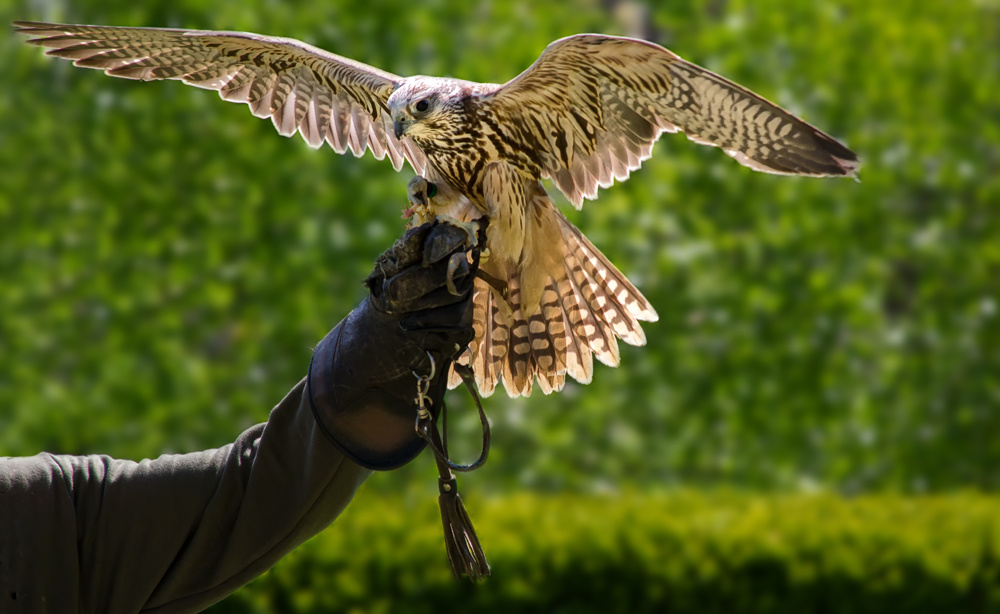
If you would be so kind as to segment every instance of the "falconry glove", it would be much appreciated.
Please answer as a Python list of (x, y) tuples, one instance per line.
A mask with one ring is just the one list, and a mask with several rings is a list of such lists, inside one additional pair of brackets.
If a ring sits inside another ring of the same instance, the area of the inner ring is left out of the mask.
[[(428, 374), (433, 360), (436, 373), (427, 393), (434, 416), (438, 416), (446, 388), (448, 367), (472, 340), (472, 286), (479, 258), (479, 246), (471, 246), (465, 229), (436, 221), (410, 230), (380, 257), (366, 282), (371, 294), (317, 345), (309, 372), (309, 392), (315, 416), (335, 446), (360, 465), (377, 471), (398, 468), (416, 457), (426, 444), (414, 430), (416, 374)], [(451, 272), (454, 293), (447, 287), (451, 257), (459, 255), (457, 269)]]
[(328, 439), (355, 463), (373, 470), (387, 470), (400, 467), (415, 458), (429, 442), (434, 451), (440, 474), (441, 507), (447, 548), (453, 571), (476, 579), (490, 571), (458, 493), (452, 470), (474, 469), (484, 461), (489, 445), (488, 425), (476, 396), (484, 429), (484, 451), (479, 461), (468, 467), (456, 465), (447, 458), (446, 441), (440, 438), (435, 421), (442, 415), (450, 367), (475, 337), (472, 325), (473, 287), (488, 222), (485, 218), (468, 226), (436, 220), (410, 230), (379, 258), (366, 283), (371, 294), (318, 344), (308, 374), (308, 394), (315, 418)]

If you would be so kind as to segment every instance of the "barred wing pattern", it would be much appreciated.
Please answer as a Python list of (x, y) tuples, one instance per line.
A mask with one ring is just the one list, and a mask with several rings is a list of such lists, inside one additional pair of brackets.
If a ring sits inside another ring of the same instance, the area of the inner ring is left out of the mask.
[(584, 199), (596, 199), (597, 187), (609, 187), (614, 180), (623, 181), (649, 157), (653, 144), (662, 133), (682, 131), (696, 143), (719, 147), (742, 164), (758, 171), (779, 174), (822, 176), (854, 176), (859, 165), (856, 155), (831, 137), (749, 91), (709, 71), (685, 61), (658, 45), (634, 39), (585, 34), (565, 38), (551, 43), (531, 67), (483, 100), (483, 106), (501, 120), (508, 139), (518, 143), (520, 149), (530, 150), (544, 177), (550, 178), (578, 209)]
[(295, 40), (237, 32), (69, 25), (15, 21), (16, 30), (34, 37), (27, 42), (48, 48), (47, 55), (73, 60), (76, 66), (99, 69), (112, 76), (144, 80), (172, 79), (206, 89), (217, 90), (223, 99), (248, 104), (253, 114), (262, 118), (270, 117), (279, 133), (291, 137), (297, 130), (311, 147), (318, 148), (326, 141), (340, 154), (350, 149), (358, 158), (369, 148), (378, 160), (388, 155), (396, 171), (402, 167), (404, 157), (419, 175), (425, 173), (426, 161), (422, 152), (408, 141), (400, 142), (394, 135), (386, 101), (403, 78)]

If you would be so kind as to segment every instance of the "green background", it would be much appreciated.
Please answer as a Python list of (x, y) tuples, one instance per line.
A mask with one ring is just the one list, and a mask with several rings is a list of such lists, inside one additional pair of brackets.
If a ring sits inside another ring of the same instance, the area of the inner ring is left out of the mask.
[[(688, 488), (750, 492), (917, 493), (1000, 487), (1000, 2), (911, 0), (638, 2), (497, 2), (385, 0), (306, 2), (224, 0), (0, 2), (0, 22), (24, 19), (119, 25), (243, 30), (293, 37), (401, 75), (430, 74), (501, 83), (521, 72), (555, 38), (586, 31), (643, 36), (756, 91), (838, 138), (862, 156), (861, 182), (768, 176), (741, 167), (719, 151), (667, 134), (642, 169), (576, 213), (559, 197), (568, 215), (650, 298), (661, 319), (646, 326), (647, 347), (623, 347), (621, 368), (598, 366), (590, 386), (567, 385), (562, 394), (512, 401), (501, 391), (485, 402), (493, 423), (493, 453), (485, 469), (463, 479), (463, 491), (503, 498), (525, 489), (551, 495)], [(145, 83), (116, 80), (51, 59), (10, 33), (0, 36), (0, 454), (101, 453), (136, 459), (223, 445), (256, 422), (304, 375), (311, 349), (363, 296), (361, 282), (375, 258), (401, 231), (409, 169), (396, 175), (387, 162), (310, 150), (300, 138), (284, 139), (245, 108), (175, 82)], [(432, 462), (424, 457), (402, 470), (369, 479), (365, 495), (411, 489), (433, 494)], [(476, 440), (477, 419), (468, 410), (455, 430)], [(470, 403), (455, 391), (449, 405), (467, 411)]]

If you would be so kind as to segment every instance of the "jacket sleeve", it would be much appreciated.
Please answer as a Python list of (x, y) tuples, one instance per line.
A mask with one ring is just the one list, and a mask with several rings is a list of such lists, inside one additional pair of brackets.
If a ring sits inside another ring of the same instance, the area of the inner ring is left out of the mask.
[(349, 460), (320, 432), (309, 405), (306, 380), (301, 381), (273, 410), (267, 422), (246, 430), (231, 444), (218, 449), (133, 462), (101, 456), (65, 456), (45, 454), (24, 458), (0, 458), (0, 612), (199, 612), (273, 566), (282, 556), (329, 525), (341, 513), (370, 472)]

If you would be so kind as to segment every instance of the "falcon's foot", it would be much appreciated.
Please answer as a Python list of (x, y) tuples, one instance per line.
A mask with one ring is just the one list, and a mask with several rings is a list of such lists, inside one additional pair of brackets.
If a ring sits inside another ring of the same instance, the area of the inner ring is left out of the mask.
[(415, 227), (431, 221), (435, 217), (430, 208), (431, 199), (436, 196), (438, 191), (437, 186), (420, 176), (416, 176), (408, 183), (407, 192), (409, 206), (403, 210), (402, 219), (410, 219), (408, 227)]
[[(434, 215), (431, 209), (431, 201), (438, 193), (437, 185), (418, 175), (408, 183), (407, 194), (409, 205), (403, 212), (402, 219), (410, 219), (407, 228), (413, 228), (434, 220), (454, 228), (456, 232), (440, 234), (439, 245), (431, 245), (424, 252), (425, 265), (436, 260), (453, 251), (456, 243), (464, 243), (467, 249), (479, 246), (480, 241), (485, 241), (485, 229), (489, 222), (486, 216), (465, 223), (447, 215)], [(457, 294), (457, 290), (454, 280), (463, 268), (463, 261), (469, 258), (464, 254), (453, 254), (449, 262), (446, 284), (450, 293)], [(507, 283), (489, 275), (479, 269), (476, 274), (490, 285), (506, 300), (508, 292)], [(485, 247), (481, 250), (480, 265), (489, 260), (489, 249)]]

